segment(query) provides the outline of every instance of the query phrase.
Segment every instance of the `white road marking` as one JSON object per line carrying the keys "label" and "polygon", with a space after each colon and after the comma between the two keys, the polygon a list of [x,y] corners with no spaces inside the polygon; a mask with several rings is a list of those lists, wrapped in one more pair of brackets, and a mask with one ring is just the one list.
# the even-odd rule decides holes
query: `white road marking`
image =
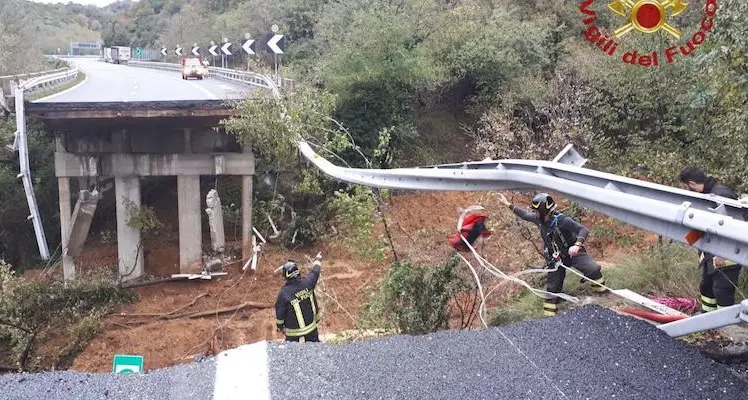
{"label": "white road marking", "polygon": [[211,99],[217,99],[219,98],[206,89],[188,80],[184,80],[180,78],[172,77],[171,78],[191,85],[205,94]]}
{"label": "white road marking", "polygon": [[267,341],[262,341],[221,352],[216,357],[216,373],[213,400],[232,400],[236,399],[269,400],[270,396],[269,375],[267,349]]}
{"label": "white road marking", "polygon": [[34,103],[46,101],[55,97],[69,92],[76,89],[88,81],[88,76],[87,74],[83,81],[69,88],[62,91],[42,98],[32,101],[32,103]]}

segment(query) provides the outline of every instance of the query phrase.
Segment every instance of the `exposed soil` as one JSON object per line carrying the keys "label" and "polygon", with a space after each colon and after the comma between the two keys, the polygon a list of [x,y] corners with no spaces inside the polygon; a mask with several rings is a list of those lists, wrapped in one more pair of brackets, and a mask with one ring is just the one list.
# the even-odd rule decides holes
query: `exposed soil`
{"label": "exposed soil", "polygon": [[[340,238],[331,234],[321,246],[293,251],[269,244],[263,248],[256,273],[241,270],[241,261],[224,268],[228,275],[208,281],[200,280],[162,283],[130,289],[139,295],[138,303],[122,307],[119,313],[107,318],[104,331],[93,340],[74,361],[72,370],[102,372],[110,371],[113,354],[139,354],[144,356],[146,369],[160,368],[191,361],[197,356],[214,354],[222,350],[261,340],[283,340],[275,330],[273,305],[282,280],[275,270],[287,256],[301,262],[321,251],[324,257],[322,280],[327,294],[336,299],[339,305],[329,297],[319,297],[324,314],[319,332],[324,335],[351,329],[361,306],[386,272],[391,258],[380,264],[362,259],[340,245]],[[528,223],[519,223],[511,211],[499,204],[495,196],[489,193],[461,192],[398,193],[384,211],[399,259],[426,266],[446,263],[452,254],[447,238],[455,232],[459,209],[478,204],[485,207],[489,216],[488,223],[494,234],[477,247],[486,258],[507,274],[543,262],[535,247],[540,245],[537,229]],[[589,252],[598,259],[612,255],[621,250],[634,252],[656,242],[657,236],[618,223],[596,213],[589,212],[581,219],[590,229],[605,229],[616,234],[591,236]],[[152,242],[146,252],[146,275],[167,276],[178,271],[178,245],[172,239]],[[116,265],[116,246],[90,247],[77,260],[77,266],[85,268],[97,268]],[[504,285],[489,305],[495,305],[510,294],[521,290],[520,286],[509,283]],[[250,301],[252,306],[216,315],[215,310],[245,303]],[[529,195],[517,194],[513,201],[519,205],[528,205]],[[620,249],[621,237],[632,237],[630,248]],[[189,314],[212,311],[209,315],[192,318]],[[377,227],[377,234],[385,233],[381,222]],[[568,204],[559,198],[562,211]],[[467,260],[474,261],[468,253]]]}

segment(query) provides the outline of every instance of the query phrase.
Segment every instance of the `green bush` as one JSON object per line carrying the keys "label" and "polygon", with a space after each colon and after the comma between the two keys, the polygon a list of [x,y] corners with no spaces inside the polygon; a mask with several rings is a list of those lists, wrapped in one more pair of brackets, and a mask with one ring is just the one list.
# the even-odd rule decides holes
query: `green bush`
{"label": "green bush", "polygon": [[653,247],[646,250],[639,256],[625,255],[615,261],[613,266],[603,269],[607,281],[612,287],[629,289],[643,295],[656,294],[661,296],[692,297],[698,295],[698,287],[702,273],[698,267],[698,250],[676,243]]}
{"label": "green bush", "polygon": [[457,305],[449,302],[459,294],[473,289],[467,280],[461,276],[458,268],[459,258],[454,257],[444,265],[428,268],[414,266],[407,262],[395,262],[364,309],[362,325],[383,328],[396,327],[402,334],[423,334],[449,328],[449,320],[452,309]]}
{"label": "green bush", "polygon": [[70,359],[82,348],[85,342],[93,337],[97,329],[97,321],[110,312],[119,304],[134,301],[134,293],[118,288],[116,278],[107,269],[79,275],[76,280],[65,282],[58,280],[50,282],[35,282],[15,275],[10,265],[0,259],[0,339],[1,354],[9,352],[19,370],[33,370],[41,368],[33,362],[37,359],[33,355],[36,345],[42,341],[61,334],[66,331],[73,336],[71,344],[60,356]]}

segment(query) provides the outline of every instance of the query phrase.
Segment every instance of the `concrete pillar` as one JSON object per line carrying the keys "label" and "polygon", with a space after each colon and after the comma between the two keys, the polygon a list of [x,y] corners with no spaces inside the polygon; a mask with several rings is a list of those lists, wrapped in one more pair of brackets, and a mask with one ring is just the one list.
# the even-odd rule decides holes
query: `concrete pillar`
{"label": "concrete pillar", "polygon": [[242,211],[242,256],[244,260],[251,259],[253,250],[252,241],[253,232],[252,227],[253,188],[253,176],[242,176],[242,199],[241,203]]}
{"label": "concrete pillar", "polygon": [[220,197],[215,189],[211,189],[206,197],[206,203],[207,207],[205,210],[206,214],[207,212],[210,231],[212,246],[213,251],[221,253],[225,250],[225,235],[221,201]]}
{"label": "concrete pillar", "polygon": [[88,190],[80,190],[76,204],[72,214],[69,233],[68,237],[67,248],[63,250],[64,254],[76,257],[80,254],[87,238],[100,195],[98,191],[89,192]]}
{"label": "concrete pillar", "polygon": [[200,273],[202,270],[202,241],[200,195],[200,176],[181,176],[177,176],[179,224],[180,273]]}
{"label": "concrete pillar", "polygon": [[71,209],[70,182],[70,178],[62,178],[58,178],[58,186],[60,210],[61,239],[62,249],[63,275],[65,280],[70,280],[75,278],[75,270],[74,257],[66,255],[67,251],[69,237],[68,236],[70,228],[72,214]]}
{"label": "concrete pillar", "polygon": [[119,268],[120,275],[124,281],[131,280],[139,277],[143,274],[144,254],[140,230],[127,226],[130,219],[127,204],[131,202],[139,209],[141,205],[140,178],[137,175],[127,177],[115,177],[115,184],[118,252]]}

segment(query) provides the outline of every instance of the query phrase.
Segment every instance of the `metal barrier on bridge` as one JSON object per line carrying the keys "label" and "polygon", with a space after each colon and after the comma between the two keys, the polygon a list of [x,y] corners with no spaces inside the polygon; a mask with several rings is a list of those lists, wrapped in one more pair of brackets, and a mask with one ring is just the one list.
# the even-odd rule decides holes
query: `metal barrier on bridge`
{"label": "metal barrier on bridge", "polygon": [[[293,89],[293,80],[285,78],[280,78],[277,83],[270,76],[251,72],[215,67],[208,67],[209,74],[220,79],[247,84],[271,90],[286,88]],[[179,72],[182,66],[179,64],[160,62],[138,61],[130,60],[127,65],[132,66],[156,69]]]}
{"label": "metal barrier on bridge", "polygon": [[[299,148],[303,155],[324,173],[337,180],[356,184],[389,189],[454,191],[478,191],[520,189],[543,189],[555,191],[580,204],[622,221],[735,262],[748,268],[748,222],[745,218],[748,205],[740,201],[713,195],[696,193],[667,186],[588,169],[582,167],[586,160],[569,145],[552,161],[524,160],[490,160],[413,168],[379,169],[348,168],[337,166],[314,152],[307,142],[298,142]],[[742,303],[705,314],[657,326],[667,334],[674,337],[748,321],[748,299]],[[702,237],[691,244],[686,238],[690,232],[698,232]]]}
{"label": "metal barrier on bridge", "polygon": [[78,76],[79,70],[74,68],[51,71],[44,75],[34,74],[27,74],[27,76],[36,75],[35,77],[19,82],[11,80],[12,90],[15,105],[17,128],[13,143],[10,147],[13,151],[18,150],[19,154],[20,173],[17,177],[22,179],[30,211],[28,219],[32,220],[41,258],[48,261],[50,256],[43,227],[34,192],[29,162],[24,104],[24,94],[42,91],[74,79]]}

